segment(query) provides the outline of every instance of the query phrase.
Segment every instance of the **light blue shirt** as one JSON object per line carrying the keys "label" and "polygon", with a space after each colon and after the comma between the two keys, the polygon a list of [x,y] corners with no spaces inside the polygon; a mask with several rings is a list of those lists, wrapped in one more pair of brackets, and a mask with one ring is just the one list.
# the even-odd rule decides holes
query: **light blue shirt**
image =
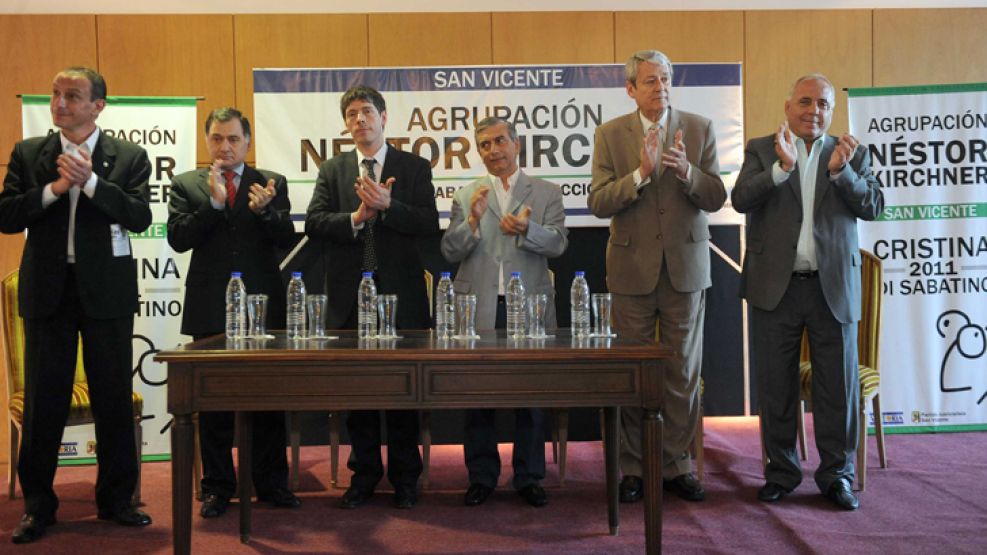
{"label": "light blue shirt", "polygon": [[[793,271],[814,271],[818,269],[816,257],[816,247],[813,234],[814,226],[814,220],[813,216],[817,175],[822,151],[826,136],[822,136],[813,142],[811,150],[807,151],[804,139],[797,137],[795,144],[797,151],[797,164],[801,186],[802,210],[802,219]],[[782,171],[779,160],[772,168],[772,175],[774,183],[778,185],[788,179],[791,172]]]}

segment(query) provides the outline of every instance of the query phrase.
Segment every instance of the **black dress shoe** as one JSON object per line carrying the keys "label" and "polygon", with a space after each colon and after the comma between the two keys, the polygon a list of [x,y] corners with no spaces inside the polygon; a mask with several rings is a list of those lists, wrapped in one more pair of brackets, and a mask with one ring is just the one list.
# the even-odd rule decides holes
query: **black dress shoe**
{"label": "black dress shoe", "polygon": [[619,498],[621,503],[632,503],[642,500],[644,496],[643,482],[641,478],[636,476],[624,476],[619,486]]}
{"label": "black dress shoe", "polygon": [[758,490],[757,499],[763,502],[775,502],[780,500],[787,494],[792,491],[774,482],[767,482],[763,487]]}
{"label": "black dress shoe", "polygon": [[843,479],[838,479],[831,484],[825,495],[830,500],[838,507],[845,510],[855,510],[859,508],[859,500],[852,491],[849,482]]}
{"label": "black dress shoe", "polygon": [[13,543],[18,544],[30,543],[38,539],[44,535],[46,531],[46,527],[56,523],[55,516],[45,517],[29,513],[23,515],[21,520],[15,529],[11,538]]}
{"label": "black dress shoe", "polygon": [[545,506],[548,502],[547,495],[544,489],[539,485],[535,484],[531,484],[518,491],[518,494],[530,505],[534,507],[540,507]]}
{"label": "black dress shoe", "polygon": [[265,502],[277,507],[288,508],[299,508],[302,504],[301,500],[289,490],[285,488],[278,488],[263,494],[258,494],[258,501]]}
{"label": "black dress shoe", "polygon": [[396,508],[403,509],[411,509],[417,504],[417,490],[413,487],[397,487],[393,497],[393,503]]}
{"label": "black dress shoe", "polygon": [[362,490],[354,486],[350,486],[342,497],[340,507],[346,509],[355,509],[365,504],[372,496],[374,492]]}
{"label": "black dress shoe", "polygon": [[663,488],[675,494],[681,498],[690,501],[703,501],[705,497],[705,492],[702,486],[696,478],[690,473],[686,473],[678,476],[670,480],[663,480]]}
{"label": "black dress shoe", "polygon": [[494,490],[492,488],[482,484],[476,483],[472,483],[469,487],[464,497],[464,504],[467,506],[476,506],[484,503]]}
{"label": "black dress shoe", "polygon": [[151,517],[142,511],[133,507],[128,507],[115,513],[102,511],[98,513],[98,518],[102,520],[109,520],[123,526],[134,527],[140,527],[150,525],[152,521]]}
{"label": "black dress shoe", "polygon": [[214,518],[220,516],[226,512],[229,504],[229,498],[215,494],[210,493],[208,494],[204,494],[203,501],[200,510],[200,515],[204,518]]}

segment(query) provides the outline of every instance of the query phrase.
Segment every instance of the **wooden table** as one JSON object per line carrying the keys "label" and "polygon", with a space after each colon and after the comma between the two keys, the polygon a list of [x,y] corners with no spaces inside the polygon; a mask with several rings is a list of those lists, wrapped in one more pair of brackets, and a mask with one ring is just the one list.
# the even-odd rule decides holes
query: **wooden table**
{"label": "wooden table", "polygon": [[[333,331],[334,340],[294,341],[277,332],[274,339],[231,342],[219,335],[158,353],[154,359],[168,364],[168,407],[175,419],[172,428],[172,477],[174,553],[189,554],[191,543],[193,434],[192,413],[203,411],[236,411],[241,427],[238,447],[240,476],[250,476],[251,411],[279,410],[424,409],[547,407],[605,407],[606,486],[610,533],[618,534],[618,449],[620,405],[644,408],[643,433],[646,553],[661,553],[662,456],[661,381],[659,360],[671,354],[654,345],[619,339],[572,339],[568,330],[557,330],[552,338],[516,340],[506,338],[503,331],[482,332],[478,340],[437,340],[431,331],[403,330],[397,340],[359,340],[353,331]],[[251,480],[240,480],[241,541],[249,541]]]}

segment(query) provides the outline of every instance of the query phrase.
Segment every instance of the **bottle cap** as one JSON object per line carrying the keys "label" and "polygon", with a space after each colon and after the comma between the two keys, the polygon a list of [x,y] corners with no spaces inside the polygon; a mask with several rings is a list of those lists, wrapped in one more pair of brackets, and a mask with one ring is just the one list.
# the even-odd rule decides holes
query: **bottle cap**
{"label": "bottle cap", "polygon": [[240,278],[242,277],[242,273],[237,271],[233,271],[235,272],[231,272],[231,278]]}
{"label": "bottle cap", "polygon": [[576,271],[575,273],[575,277],[583,277],[585,276],[585,272],[583,271]]}
{"label": "bottle cap", "polygon": [[363,272],[362,275],[362,277],[366,279],[368,278],[372,279],[373,277],[373,272]]}
{"label": "bottle cap", "polygon": [[291,272],[293,273],[291,275],[293,279],[296,278],[301,278],[302,276],[302,272]]}
{"label": "bottle cap", "polygon": [[451,273],[449,272],[441,272],[440,274],[440,278],[447,278],[451,277]]}
{"label": "bottle cap", "polygon": [[513,272],[512,272],[511,276],[514,277],[519,277],[521,276],[521,272],[517,271]]}

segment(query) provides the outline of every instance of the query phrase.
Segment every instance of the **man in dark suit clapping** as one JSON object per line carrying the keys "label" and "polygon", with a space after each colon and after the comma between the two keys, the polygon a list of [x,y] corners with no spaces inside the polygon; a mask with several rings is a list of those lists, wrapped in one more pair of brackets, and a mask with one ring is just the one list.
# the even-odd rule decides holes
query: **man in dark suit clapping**
{"label": "man in dark suit clapping", "polygon": [[[327,281],[329,328],[355,329],[357,325],[357,292],[362,272],[374,272],[378,294],[397,294],[400,301],[396,324],[398,329],[422,329],[430,326],[430,322],[423,266],[417,243],[418,237],[439,230],[430,163],[426,159],[387,145],[384,136],[387,114],[384,98],[375,89],[361,85],[349,89],[341,99],[341,110],[347,131],[352,137],[357,149],[336,156],[321,165],[306,218],[306,234],[325,243],[329,269]],[[352,411],[346,421],[353,451],[347,466],[354,472],[350,487],[343,496],[342,508],[356,508],[368,501],[383,475],[379,413],[375,411]],[[415,411],[386,411],[388,447],[388,479],[395,488],[394,503],[398,508],[411,508],[417,503],[417,481],[423,467],[417,446],[419,427]]]}
{"label": "man in dark suit clapping", "polygon": [[47,526],[55,523],[58,501],[53,485],[61,437],[70,406],[80,333],[97,439],[99,471],[95,490],[99,518],[128,526],[150,525],[151,518],[130,504],[138,476],[132,405],[132,331],[138,301],[136,271],[128,232],[140,233],[151,224],[148,183],[151,167],[146,153],[140,146],[104,134],[95,123],[106,104],[106,84],[100,73],[86,67],[72,67],[55,75],[50,108],[57,134],[27,139],[14,146],[0,199],[0,232],[9,233],[28,232],[19,274],[19,305],[25,331],[25,402],[18,472],[25,501],[25,513],[12,535],[13,543],[29,543],[43,536]]}
{"label": "man in dark suit clapping", "polygon": [[[225,289],[232,271],[241,271],[247,292],[268,294],[268,328],[284,328],[286,307],[285,288],[280,276],[276,247],[290,248],[294,235],[285,176],[273,172],[248,166],[244,161],[251,141],[250,121],[234,108],[219,108],[210,113],[205,124],[206,140],[213,163],[211,167],[187,172],[173,178],[169,201],[168,242],[178,252],[193,251],[187,277],[181,332],[196,339],[220,333],[225,329]],[[232,412],[208,411],[199,414],[200,449],[203,468],[201,517],[210,518],[222,515],[237,487],[231,452],[234,434],[234,416]],[[284,412],[263,412],[254,414],[253,480],[258,499],[280,507],[298,507],[302,502],[288,490]]]}

